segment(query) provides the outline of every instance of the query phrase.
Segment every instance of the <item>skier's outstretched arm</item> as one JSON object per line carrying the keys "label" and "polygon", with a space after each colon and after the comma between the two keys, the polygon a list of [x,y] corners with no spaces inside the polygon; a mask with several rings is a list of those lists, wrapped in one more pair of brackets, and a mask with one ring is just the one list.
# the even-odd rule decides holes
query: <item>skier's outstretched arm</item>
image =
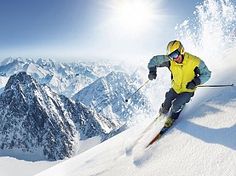
{"label": "skier's outstretched arm", "polygon": [[170,63],[169,58],[165,55],[156,55],[158,56],[154,56],[150,61],[148,65],[149,72],[148,76],[149,80],[157,79],[156,78],[156,68],[159,67],[168,67],[168,68],[170,67]]}
{"label": "skier's outstretched arm", "polygon": [[149,61],[148,66],[149,70],[153,68],[160,67],[169,67],[170,65],[169,59],[168,56],[164,55],[159,55],[155,56]]}

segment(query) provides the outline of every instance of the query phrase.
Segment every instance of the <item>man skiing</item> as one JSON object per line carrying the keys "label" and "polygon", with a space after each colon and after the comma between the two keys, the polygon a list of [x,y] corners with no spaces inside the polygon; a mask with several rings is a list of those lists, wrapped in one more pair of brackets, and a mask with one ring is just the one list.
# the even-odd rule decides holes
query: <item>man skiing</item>
{"label": "man skiing", "polygon": [[154,80],[157,76],[156,71],[157,67],[168,67],[171,73],[171,84],[172,86],[168,92],[166,92],[165,99],[161,106],[159,110],[160,115],[165,114],[163,115],[168,115],[165,125],[160,134],[164,133],[167,129],[171,127],[174,121],[178,118],[186,103],[188,103],[193,96],[196,89],[198,85],[202,84],[209,80],[211,73],[208,69],[204,62],[199,58],[191,54],[184,51],[184,48],[181,42],[176,40],[170,42],[167,46],[167,55],[158,55],[153,57],[150,61],[148,65],[149,72],[148,76],[149,80]]}

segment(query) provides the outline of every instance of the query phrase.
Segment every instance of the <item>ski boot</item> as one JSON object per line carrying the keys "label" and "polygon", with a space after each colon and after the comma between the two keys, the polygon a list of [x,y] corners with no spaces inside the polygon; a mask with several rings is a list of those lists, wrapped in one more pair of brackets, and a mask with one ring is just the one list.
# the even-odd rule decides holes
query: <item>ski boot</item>
{"label": "ski boot", "polygon": [[167,117],[166,121],[164,125],[164,126],[160,132],[161,135],[163,135],[173,124],[176,119],[174,119],[171,117]]}
{"label": "ski boot", "polygon": [[172,126],[175,120],[176,119],[174,119],[171,117],[167,117],[164,127],[169,128]]}

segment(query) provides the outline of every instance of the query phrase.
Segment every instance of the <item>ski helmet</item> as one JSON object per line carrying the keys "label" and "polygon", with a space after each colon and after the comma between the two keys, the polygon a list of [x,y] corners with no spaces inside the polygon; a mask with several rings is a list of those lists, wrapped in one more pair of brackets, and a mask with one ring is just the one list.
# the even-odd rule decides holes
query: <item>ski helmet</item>
{"label": "ski helmet", "polygon": [[184,54],[184,48],[181,42],[177,40],[173,40],[175,41],[170,41],[167,46],[167,55],[169,55],[175,51],[178,50],[181,55]]}

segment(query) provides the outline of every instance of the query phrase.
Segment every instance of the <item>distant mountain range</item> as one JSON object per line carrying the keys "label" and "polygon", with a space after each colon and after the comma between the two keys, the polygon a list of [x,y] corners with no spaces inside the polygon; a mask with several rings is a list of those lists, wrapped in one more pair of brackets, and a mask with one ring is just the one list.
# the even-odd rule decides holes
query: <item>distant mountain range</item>
{"label": "distant mountain range", "polygon": [[[52,90],[59,94],[62,94],[68,97],[71,97],[80,90],[102,76],[104,76],[113,70],[112,66],[108,64],[105,65],[96,63],[86,63],[82,62],[74,63],[67,63],[55,62],[49,59],[47,60],[42,59],[34,60],[30,59],[14,58],[7,58],[0,63],[0,81],[5,77],[9,77],[14,74],[23,71],[30,75],[34,78],[41,84],[46,84],[52,88]],[[3,84],[1,84],[0,87],[3,87]]]}

